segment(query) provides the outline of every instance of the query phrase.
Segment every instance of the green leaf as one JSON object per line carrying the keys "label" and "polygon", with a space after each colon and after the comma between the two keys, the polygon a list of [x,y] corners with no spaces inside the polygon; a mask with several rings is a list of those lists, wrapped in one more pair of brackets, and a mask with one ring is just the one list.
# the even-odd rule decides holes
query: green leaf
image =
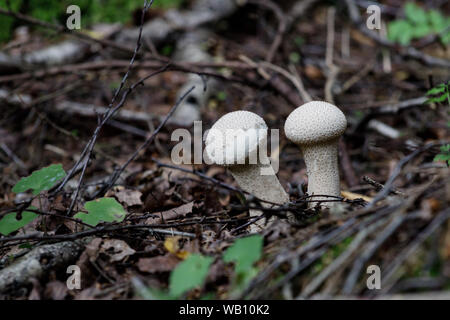
{"label": "green leaf", "polygon": [[300,54],[296,52],[291,52],[289,56],[289,58],[290,62],[294,64],[298,64],[300,61]]}
{"label": "green leaf", "polygon": [[434,95],[436,94],[445,92],[446,88],[445,84],[441,84],[433,88],[428,91],[427,91],[426,95]]}
{"label": "green leaf", "polygon": [[252,236],[236,240],[234,244],[228,248],[224,254],[223,258],[225,262],[235,262],[235,269],[236,273],[243,273],[252,268],[253,264],[261,258],[262,254],[263,241],[263,237],[259,235],[254,235]]}
{"label": "green leaf", "polygon": [[26,242],[27,243],[20,244],[19,247],[21,249],[31,249],[32,247],[32,245],[30,243]]}
{"label": "green leaf", "polygon": [[410,2],[408,2],[405,6],[405,14],[407,19],[417,24],[426,24],[428,19],[427,18],[427,13],[420,7],[414,3]]}
{"label": "green leaf", "polygon": [[433,32],[433,31],[429,25],[425,23],[426,24],[420,24],[414,27],[412,33],[414,38],[421,38]]}
{"label": "green leaf", "polygon": [[449,97],[449,93],[447,93],[443,94],[444,95],[438,97],[434,97],[430,99],[432,103],[433,102],[442,102],[448,99]]}
{"label": "green leaf", "polygon": [[448,25],[446,20],[442,14],[439,11],[435,10],[430,10],[428,13],[428,19],[434,31],[434,32],[438,33],[444,30],[447,26]]}
{"label": "green leaf", "polygon": [[446,145],[440,147],[441,152],[450,152],[450,144],[448,144]]}
{"label": "green leaf", "polygon": [[42,191],[51,189],[55,184],[67,175],[60,164],[54,164],[49,166],[33,172],[30,176],[22,178],[13,188],[12,191],[16,193],[24,192],[31,189],[33,194],[36,195]]}
{"label": "green leaf", "polygon": [[222,91],[218,91],[220,92],[217,92],[217,99],[220,101],[225,101],[227,97],[227,96],[226,92]]}
{"label": "green leaf", "polygon": [[448,154],[439,154],[435,156],[433,160],[435,162],[450,162],[450,155]]}
{"label": "green leaf", "polygon": [[296,46],[300,48],[305,42],[305,39],[299,36],[297,36],[294,38],[294,42]]}
{"label": "green leaf", "polygon": [[106,198],[102,198],[87,202],[84,207],[88,212],[88,214],[82,212],[78,212],[74,217],[79,219],[83,221],[83,222],[92,226],[95,226],[101,222],[120,222],[124,220],[126,213],[122,205],[113,198],[104,197]]}
{"label": "green leaf", "polygon": [[[38,217],[38,214],[31,212],[27,211],[23,211],[21,220],[17,220],[16,216],[17,214],[16,212],[10,213],[4,216],[0,221],[0,233],[6,236],[11,233],[18,230],[31,222],[36,218]],[[30,207],[31,209],[35,209],[34,207]]]}
{"label": "green leaf", "polygon": [[409,45],[414,36],[414,32],[413,29],[408,29],[399,34],[398,43],[405,46]]}
{"label": "green leaf", "polygon": [[209,268],[213,261],[213,257],[206,257],[199,254],[191,254],[187,259],[177,265],[177,266],[172,272],[170,276],[169,285],[169,291],[171,296],[175,297],[179,297],[186,292],[202,285],[209,271]]}
{"label": "green leaf", "polygon": [[161,54],[165,56],[170,56],[172,53],[174,49],[173,46],[169,45],[164,46],[161,50]]}
{"label": "green leaf", "polygon": [[446,33],[442,35],[441,36],[440,38],[442,43],[445,45],[449,45],[450,43],[450,32]]}
{"label": "green leaf", "polygon": [[411,24],[404,20],[397,20],[389,23],[388,28],[388,38],[390,41],[397,42],[403,45],[408,45],[413,37],[413,27]]}

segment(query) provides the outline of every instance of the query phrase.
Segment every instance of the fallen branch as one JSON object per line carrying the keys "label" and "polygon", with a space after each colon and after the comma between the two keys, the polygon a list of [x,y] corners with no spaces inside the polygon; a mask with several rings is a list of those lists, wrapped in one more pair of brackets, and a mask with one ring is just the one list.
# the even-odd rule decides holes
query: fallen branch
{"label": "fallen branch", "polygon": [[56,271],[61,268],[67,267],[70,263],[75,261],[83,248],[84,248],[84,241],[67,241],[54,244],[45,245],[35,248],[12,264],[0,271],[0,292],[3,293],[16,288],[21,287],[30,283],[31,279],[38,279],[50,272]]}

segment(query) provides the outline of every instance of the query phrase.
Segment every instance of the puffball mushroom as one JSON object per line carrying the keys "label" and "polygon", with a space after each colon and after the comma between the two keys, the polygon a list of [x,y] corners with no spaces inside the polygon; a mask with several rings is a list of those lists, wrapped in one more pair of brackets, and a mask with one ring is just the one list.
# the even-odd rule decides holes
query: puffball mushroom
{"label": "puffball mushroom", "polygon": [[[208,132],[205,143],[205,159],[207,163],[212,164],[213,163],[227,167],[238,184],[243,190],[263,200],[278,204],[283,204],[289,202],[289,197],[281,185],[271,165],[266,153],[267,143],[267,125],[261,117],[251,112],[245,111],[235,111],[222,116],[213,126]],[[261,219],[250,227],[252,232],[257,232],[262,230],[265,223],[265,219]],[[250,210],[250,215],[255,216],[260,215],[262,211],[256,210]],[[270,207],[270,203],[262,203],[263,206]]]}
{"label": "puffball mushroom", "polygon": [[[313,101],[305,104],[294,110],[288,117],[285,124],[285,133],[287,138],[301,147],[306,165],[308,178],[308,189],[307,191],[309,195],[317,195],[340,196],[340,185],[338,161],[338,142],[339,138],[345,131],[347,124],[345,116],[340,109],[329,103],[321,101]],[[331,200],[327,197],[314,197],[313,200]]]}

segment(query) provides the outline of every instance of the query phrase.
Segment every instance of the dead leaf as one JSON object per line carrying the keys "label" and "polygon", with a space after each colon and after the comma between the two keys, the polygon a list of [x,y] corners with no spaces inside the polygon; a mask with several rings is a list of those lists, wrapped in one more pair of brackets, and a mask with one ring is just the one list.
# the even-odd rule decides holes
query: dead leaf
{"label": "dead leaf", "polygon": [[341,191],[341,195],[345,198],[351,200],[362,199],[367,202],[371,202],[373,199],[373,198],[363,195],[347,191]]}
{"label": "dead leaf", "polygon": [[119,202],[128,205],[126,206],[142,205],[143,203],[141,199],[142,194],[141,192],[136,190],[125,189],[116,193],[115,195]]}
{"label": "dead leaf", "polygon": [[89,258],[93,258],[95,259],[98,255],[100,247],[102,240],[101,238],[94,238],[87,246],[86,244],[85,251],[86,253]]}
{"label": "dead leaf", "polygon": [[224,173],[224,169],[221,167],[217,166],[213,166],[207,170],[206,175],[209,177],[213,177],[218,174],[222,174]]}
{"label": "dead leaf", "polygon": [[219,260],[211,266],[207,277],[207,282],[213,283],[225,277],[230,276],[228,273],[229,273],[229,269],[226,265],[222,260]]}
{"label": "dead leaf", "polygon": [[91,261],[95,261],[98,257],[102,240],[101,238],[95,238],[89,242],[86,246],[84,250],[78,259],[76,265],[80,267],[81,271],[81,280],[83,288],[88,286],[95,281],[97,276],[92,267]]}
{"label": "dead leaf", "polygon": [[107,239],[109,240],[104,240],[102,245],[101,247],[101,251],[105,253],[109,256],[111,261],[115,262],[123,260],[126,257],[131,255],[135,253],[136,251],[129,247],[127,243],[125,241],[121,240],[111,239]]}
{"label": "dead leaf", "polygon": [[30,281],[31,282],[33,287],[32,288],[31,292],[29,293],[28,300],[41,300],[41,293],[40,295],[41,290],[41,286],[39,281],[35,278],[31,278]]}
{"label": "dead leaf", "polygon": [[161,272],[169,272],[173,270],[180,261],[175,255],[169,253],[163,256],[158,256],[150,258],[140,258],[137,264],[138,269],[142,272],[152,273]]}
{"label": "dead leaf", "polygon": [[312,65],[307,65],[304,70],[305,73],[308,78],[313,79],[318,79],[323,77],[323,75],[320,69]]}
{"label": "dead leaf", "polygon": [[180,246],[179,241],[182,238],[178,236],[173,236],[175,237],[168,237],[165,239],[164,246],[168,252],[174,254],[179,258],[185,260],[190,254],[191,253],[185,250],[181,250]]}
{"label": "dead leaf", "polygon": [[47,283],[45,291],[45,296],[47,299],[58,300],[62,300],[67,296],[68,290],[67,285],[64,283],[60,281],[52,281],[48,283]]}
{"label": "dead leaf", "polygon": [[157,213],[154,214],[158,215],[164,218],[165,219],[159,218],[151,218],[147,219],[145,223],[148,224],[158,224],[163,223],[163,219],[165,221],[174,219],[179,217],[183,217],[192,212],[194,202],[192,201],[179,207],[165,211]]}

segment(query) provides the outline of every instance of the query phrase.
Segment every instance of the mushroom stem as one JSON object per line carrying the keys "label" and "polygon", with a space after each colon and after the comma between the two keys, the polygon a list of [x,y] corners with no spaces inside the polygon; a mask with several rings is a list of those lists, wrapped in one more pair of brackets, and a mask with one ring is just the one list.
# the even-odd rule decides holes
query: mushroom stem
{"label": "mushroom stem", "polygon": [[[229,170],[234,178],[242,189],[247,192],[254,195],[260,199],[281,205],[289,202],[289,197],[281,185],[271,165],[258,163],[258,164],[237,165],[229,167]],[[257,232],[261,231],[266,223],[265,219],[261,219],[251,226],[251,232]],[[253,209],[249,211],[252,217],[261,215],[262,211]],[[263,202],[260,204],[264,207],[272,207],[270,203]],[[275,220],[275,216],[268,220],[270,224]],[[266,174],[264,176],[260,173],[264,170]]]}
{"label": "mushroom stem", "polygon": [[[311,199],[323,201],[330,200],[330,197],[320,197],[320,195],[329,196],[340,196],[340,186],[338,160],[338,142],[339,138],[344,132],[347,125],[347,121],[342,111],[337,107],[329,103],[321,101],[311,101],[299,107],[292,112],[287,119],[285,125],[285,132],[287,138],[301,147],[307,168],[308,182],[308,195],[319,195],[319,197],[314,197]],[[329,201],[326,206],[331,207],[335,204]],[[315,202],[310,202],[309,207],[315,206]]]}
{"label": "mushroom stem", "polygon": [[[271,164],[270,160],[263,151],[267,148],[267,126],[263,119],[254,113],[246,111],[236,111],[227,114],[220,118],[212,127],[206,136],[205,145],[205,159],[210,163],[226,166],[242,189],[262,200],[280,205],[289,202],[289,196],[284,190],[279,181]],[[251,232],[258,232],[264,229],[265,219],[259,219],[258,222],[250,225]],[[262,215],[261,210],[250,210],[250,216]],[[289,221],[295,221],[293,214],[288,213],[288,217]],[[271,207],[271,203],[262,203],[262,206]],[[269,222],[273,221],[271,218]]]}
{"label": "mushroom stem", "polygon": [[[338,139],[329,141],[313,145],[301,145],[306,165],[308,178],[308,195],[317,195],[340,196],[340,185],[338,161]],[[330,197],[314,197],[310,200],[330,200]],[[315,202],[311,202],[310,207],[315,205]]]}

